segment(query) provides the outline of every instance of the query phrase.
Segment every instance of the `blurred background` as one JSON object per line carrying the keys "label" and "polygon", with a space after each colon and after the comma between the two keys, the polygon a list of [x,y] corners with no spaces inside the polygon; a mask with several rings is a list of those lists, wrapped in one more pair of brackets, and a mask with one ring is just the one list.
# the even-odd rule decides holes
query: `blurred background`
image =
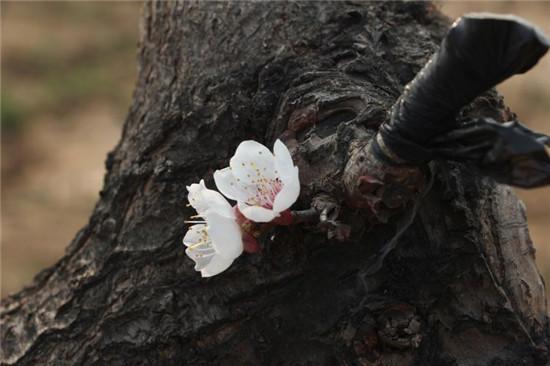
{"label": "blurred background", "polygon": [[[119,138],[137,74],[136,62],[141,2],[2,2],[1,6],[1,166],[2,222],[1,245],[1,297],[17,291],[29,283],[38,271],[55,263],[78,230],[85,225],[97,199],[102,183],[106,153],[114,147]],[[537,67],[526,75],[513,78],[498,88],[520,119],[532,128],[550,134],[550,54]],[[529,191],[517,190],[526,205],[531,234],[537,248],[537,259],[543,275],[550,281],[550,188]],[[456,2],[437,3],[443,12],[454,18],[470,11],[486,11],[517,14],[537,24],[550,36],[550,2]]]}
{"label": "blurred background", "polygon": [[2,159],[1,163],[2,225],[2,297],[29,284],[38,271],[55,263],[78,230],[85,225],[96,201],[102,183],[106,153],[114,147],[119,138],[126,113],[130,105],[133,87],[137,74],[137,51],[141,2],[85,2],[75,1],[53,2],[2,2],[1,37],[1,85]]}

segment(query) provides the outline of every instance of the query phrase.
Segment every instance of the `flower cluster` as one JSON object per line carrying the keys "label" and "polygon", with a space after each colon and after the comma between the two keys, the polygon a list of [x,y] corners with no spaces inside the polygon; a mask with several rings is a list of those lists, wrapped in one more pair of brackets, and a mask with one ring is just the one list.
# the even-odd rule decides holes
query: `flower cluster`
{"label": "flower cluster", "polygon": [[286,146],[279,139],[274,143],[273,153],[262,144],[250,140],[241,142],[230,162],[229,167],[214,172],[214,181],[219,191],[227,198],[238,202],[233,208],[219,192],[205,188],[204,181],[187,187],[189,193],[188,198],[190,204],[197,212],[196,218],[201,218],[201,220],[187,222],[193,223],[182,241],[187,246],[186,253],[195,263],[195,270],[200,271],[203,277],[213,276],[226,270],[243,251],[253,252],[257,250],[257,244],[251,234],[243,229],[251,222],[261,223],[274,222],[298,199],[300,191],[298,171]]}

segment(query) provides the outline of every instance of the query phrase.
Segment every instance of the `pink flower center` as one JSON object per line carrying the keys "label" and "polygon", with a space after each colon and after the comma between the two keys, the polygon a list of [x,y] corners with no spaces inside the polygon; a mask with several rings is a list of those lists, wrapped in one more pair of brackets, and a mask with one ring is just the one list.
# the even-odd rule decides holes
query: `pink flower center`
{"label": "pink flower center", "polygon": [[271,179],[261,178],[256,181],[256,191],[253,196],[248,199],[246,203],[250,205],[260,206],[268,209],[272,209],[275,198],[282,189],[284,185],[279,178]]}

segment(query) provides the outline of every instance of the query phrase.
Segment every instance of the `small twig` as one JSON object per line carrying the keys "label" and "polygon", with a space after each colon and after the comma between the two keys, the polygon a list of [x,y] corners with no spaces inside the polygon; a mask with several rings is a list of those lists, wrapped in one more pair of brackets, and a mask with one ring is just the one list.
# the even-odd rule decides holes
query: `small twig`
{"label": "small twig", "polygon": [[309,223],[315,223],[319,221],[319,215],[318,211],[313,208],[310,208],[306,210],[293,211],[291,212],[292,218],[292,224]]}

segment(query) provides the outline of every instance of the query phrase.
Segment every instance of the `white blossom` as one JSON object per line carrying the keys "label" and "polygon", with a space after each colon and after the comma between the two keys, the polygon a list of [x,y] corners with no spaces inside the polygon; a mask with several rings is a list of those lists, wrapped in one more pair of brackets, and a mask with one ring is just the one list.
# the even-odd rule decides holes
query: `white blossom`
{"label": "white blossom", "polygon": [[214,172],[214,179],[218,190],[228,198],[237,201],[238,208],[246,218],[256,222],[269,222],[278,217],[280,213],[288,209],[298,198],[300,191],[298,171],[286,146],[279,139],[274,143],[273,153],[263,145],[255,141],[248,140],[241,143],[238,147],[234,155],[230,160],[230,167]]}
{"label": "white blossom", "polygon": [[227,269],[243,251],[243,245],[240,228],[236,221],[235,211],[220,193],[206,188],[202,179],[199,184],[193,184],[187,187],[189,192],[188,197],[189,203],[195,208],[201,220],[187,222],[196,224],[189,228],[182,242],[187,246],[186,253],[195,263],[195,270],[201,272],[202,277],[209,277],[220,273]]}

